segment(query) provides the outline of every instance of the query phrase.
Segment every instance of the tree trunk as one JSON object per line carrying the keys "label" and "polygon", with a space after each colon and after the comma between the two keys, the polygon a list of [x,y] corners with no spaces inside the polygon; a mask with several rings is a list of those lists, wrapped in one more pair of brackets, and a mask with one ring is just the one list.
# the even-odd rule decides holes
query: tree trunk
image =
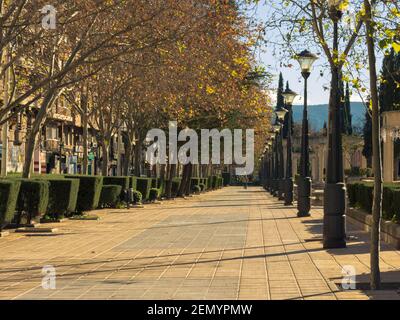
{"label": "tree trunk", "polygon": [[43,123],[46,118],[47,112],[49,108],[52,104],[54,100],[56,89],[51,89],[46,96],[41,106],[33,124],[30,132],[27,139],[26,144],[27,144],[26,149],[25,159],[23,167],[23,171],[22,178],[30,178],[31,174],[31,169],[33,157],[35,146],[37,139],[36,139],[39,132],[42,127]]}
{"label": "tree trunk", "polygon": [[139,138],[137,142],[135,145],[135,175],[139,177],[140,177],[142,172],[141,169],[141,155],[142,145],[140,140]]}
{"label": "tree trunk", "polygon": [[168,166],[170,167],[169,174],[166,186],[166,196],[168,199],[172,198],[172,181],[175,176],[176,172],[177,166],[178,165],[174,164]]}
{"label": "tree trunk", "polygon": [[380,252],[380,228],[382,212],[382,162],[381,155],[380,132],[379,104],[377,84],[378,80],[376,68],[376,59],[374,38],[375,32],[373,24],[373,15],[371,5],[375,1],[364,0],[364,3],[366,11],[366,23],[367,33],[366,37],[367,41],[369,66],[370,84],[372,108],[372,136],[373,158],[374,184],[373,204],[372,213],[371,240],[371,251],[370,255],[371,273],[370,284],[372,290],[379,290],[381,285],[379,260]]}
{"label": "tree trunk", "polygon": [[186,188],[186,184],[188,176],[188,173],[189,165],[187,164],[183,166],[182,173],[182,178],[178,193],[178,196],[181,197],[185,195]]}
{"label": "tree trunk", "polygon": [[104,177],[108,176],[109,160],[109,145],[105,142],[104,142],[101,144],[102,148],[102,176],[104,176]]}
{"label": "tree trunk", "polygon": [[190,195],[191,191],[190,184],[191,186],[191,179],[193,172],[193,165],[194,164],[190,163],[188,165],[188,170],[186,182],[185,187],[185,195]]}
{"label": "tree trunk", "polygon": [[87,103],[86,96],[83,96],[81,101],[82,105],[83,112],[82,116],[83,136],[83,161],[82,172],[84,175],[88,174],[88,126]]}
{"label": "tree trunk", "polygon": [[132,147],[129,141],[125,145],[125,156],[124,163],[123,174],[124,176],[128,176],[129,174],[129,168],[132,157]]}

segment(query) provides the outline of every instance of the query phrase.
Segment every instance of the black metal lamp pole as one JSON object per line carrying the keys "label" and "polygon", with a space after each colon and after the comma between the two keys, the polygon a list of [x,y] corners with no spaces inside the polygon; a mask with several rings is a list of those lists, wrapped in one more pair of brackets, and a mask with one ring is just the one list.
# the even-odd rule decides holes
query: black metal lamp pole
{"label": "black metal lamp pole", "polygon": [[277,165],[276,156],[276,138],[274,135],[270,138],[274,139],[272,141],[272,148],[271,153],[272,151],[271,157],[272,161],[271,172],[271,183],[270,194],[273,196],[275,196],[276,188],[276,169]]}
{"label": "black metal lamp pole", "polygon": [[269,142],[268,141],[267,159],[267,170],[268,174],[267,183],[267,191],[269,191],[270,193],[271,187],[272,171],[272,167],[271,150],[271,143]]}
{"label": "black metal lamp pole", "polygon": [[277,122],[278,123],[277,130],[279,130],[277,134],[278,142],[278,152],[279,166],[277,172],[278,170],[278,199],[280,200],[284,200],[285,188],[285,170],[284,165],[283,142],[283,136],[284,120],[287,113],[287,109],[283,108],[280,108],[276,110]]}
{"label": "black metal lamp pole", "polygon": [[289,89],[289,84],[283,94],[288,112],[287,121],[287,154],[285,184],[285,206],[289,206],[293,205],[293,179],[292,158],[292,119],[293,115],[292,106],[293,102],[297,95],[297,93]]}
{"label": "black metal lamp pole", "polygon": [[307,99],[308,99],[307,94],[308,90],[307,86],[309,77],[311,72],[312,64],[318,59],[315,55],[306,50],[297,55],[298,60],[301,66],[302,71],[302,75],[305,81],[304,90],[304,103],[302,127],[301,147],[300,166],[300,174],[297,182],[298,184],[298,200],[297,204],[298,212],[298,217],[305,217],[310,215],[311,203],[311,182],[309,162],[309,127],[308,122]]}
{"label": "black metal lamp pole", "polygon": [[[342,141],[340,125],[340,115],[339,111],[340,105],[340,73],[339,66],[336,64],[332,71],[331,92],[329,107],[328,145],[327,168],[326,183],[324,193],[324,212],[323,235],[323,248],[342,248],[346,247],[346,233],[345,226],[346,202],[345,200],[346,190],[344,182],[342,146]],[[336,61],[339,56],[338,31],[338,25],[343,13],[338,9],[341,2],[340,0],[329,0],[330,10],[330,16],[333,21],[334,28],[333,39],[333,50]]]}

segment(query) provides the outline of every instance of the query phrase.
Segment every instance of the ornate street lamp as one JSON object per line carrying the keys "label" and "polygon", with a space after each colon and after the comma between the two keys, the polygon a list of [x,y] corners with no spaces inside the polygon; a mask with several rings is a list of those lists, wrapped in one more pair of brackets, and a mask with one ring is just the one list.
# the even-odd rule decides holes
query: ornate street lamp
{"label": "ornate street lamp", "polygon": [[277,139],[278,137],[277,144],[278,169],[277,171],[278,179],[277,183],[278,193],[277,195],[279,200],[284,200],[285,186],[285,179],[284,159],[283,150],[283,126],[285,117],[288,111],[288,110],[284,108],[280,108],[276,110],[277,121],[279,124],[279,130],[277,134]]}
{"label": "ornate street lamp", "polygon": [[302,127],[301,145],[300,168],[300,174],[297,182],[298,186],[298,201],[297,205],[298,209],[298,217],[310,216],[311,200],[311,183],[309,163],[309,131],[307,107],[307,82],[312,70],[313,63],[319,58],[317,56],[306,50],[297,55],[297,59],[301,68],[301,73],[305,81],[304,92],[304,105]]}
{"label": "ornate street lamp", "polygon": [[[340,88],[341,72],[339,64],[335,63],[332,69],[331,91],[329,107],[328,144],[328,149],[326,175],[326,181],[324,193],[324,212],[323,235],[323,248],[342,248],[346,247],[346,232],[345,228],[346,200],[346,191],[344,182],[342,144],[342,138],[340,124],[340,110],[341,100]],[[334,61],[338,61],[339,55],[339,44],[338,25],[342,15],[340,8],[341,0],[329,0],[329,13],[333,23],[333,57]]]}
{"label": "ornate street lamp", "polygon": [[273,133],[270,138],[271,140],[271,167],[270,186],[270,190],[269,190],[271,195],[274,196],[276,191],[276,170],[277,166],[276,155],[276,135],[275,128],[272,128],[271,133]]}
{"label": "ornate street lamp", "polygon": [[292,157],[292,105],[295,99],[298,95],[297,93],[289,89],[288,85],[283,94],[288,111],[287,132],[287,153],[285,185],[285,205],[290,207],[293,203],[293,180]]}
{"label": "ornate street lamp", "polygon": [[266,190],[270,192],[272,187],[272,155],[272,150],[271,152],[272,147],[272,143],[269,139],[267,142],[267,143],[266,162],[267,160],[267,186]]}

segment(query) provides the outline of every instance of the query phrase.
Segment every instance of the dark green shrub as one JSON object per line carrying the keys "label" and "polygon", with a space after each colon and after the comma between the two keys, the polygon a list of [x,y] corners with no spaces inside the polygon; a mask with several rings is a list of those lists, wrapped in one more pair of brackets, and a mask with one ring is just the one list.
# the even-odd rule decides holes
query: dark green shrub
{"label": "dark green shrub", "polygon": [[165,179],[161,179],[161,178],[157,180],[157,189],[161,190],[160,191],[160,196],[164,196],[165,194],[166,187],[166,183]]}
{"label": "dark green shrub", "polygon": [[143,199],[144,200],[148,200],[149,198],[152,180],[151,178],[145,178],[139,177],[141,178],[137,178],[137,190],[141,192]]}
{"label": "dark green shrub", "polygon": [[151,188],[158,188],[158,179],[156,178],[151,178]]}
{"label": "dark green shrub", "polygon": [[354,207],[355,205],[356,207],[357,199],[357,184],[348,184],[347,186],[347,190],[349,201],[350,206]]}
{"label": "dark green shrub", "polygon": [[172,197],[176,197],[178,193],[182,179],[180,178],[175,178],[172,180],[171,195]]}
{"label": "dark green shrub", "polygon": [[98,207],[102,188],[103,184],[103,177],[99,176],[72,175],[66,175],[66,178],[71,179],[79,179],[80,183],[79,187],[78,198],[76,209],[77,212],[80,213],[87,211],[94,210]]}
{"label": "dark green shrub", "polygon": [[102,208],[115,208],[120,201],[120,196],[122,188],[120,185],[103,185],[99,202],[99,206]]}
{"label": "dark green shrub", "polygon": [[198,185],[194,185],[192,191],[197,194],[198,193],[202,192],[201,191],[201,187]]}
{"label": "dark green shrub", "polygon": [[134,190],[133,193],[133,203],[136,204],[140,204],[142,201],[142,195],[140,191]]}
{"label": "dark green shrub", "polygon": [[392,203],[391,214],[388,216],[388,220],[392,220],[393,222],[400,223],[400,190],[398,189],[392,189]]}
{"label": "dark green shrub", "polygon": [[17,180],[2,180],[0,183],[0,231],[3,226],[11,222],[14,216],[18,198],[21,182]]}
{"label": "dark green shrub", "polygon": [[33,218],[37,218],[42,216],[46,214],[47,209],[49,200],[49,187],[50,183],[46,180],[39,180],[21,179],[21,185],[17,203],[17,210],[18,214],[17,221],[19,224],[21,220],[21,216],[23,213],[27,214],[28,222],[30,222]]}
{"label": "dark green shrub", "polygon": [[382,215],[385,220],[391,220],[393,217],[393,213],[392,209],[394,200],[396,200],[393,197],[395,193],[395,189],[384,187],[383,190],[382,212]]}
{"label": "dark green shrub", "polygon": [[[372,213],[373,195],[373,184],[369,182],[365,183],[360,182],[358,183],[348,184],[347,189],[349,200],[350,205],[361,208],[368,213]],[[384,220],[391,220],[397,222],[400,220],[400,191],[399,184],[390,183],[384,184],[383,193],[382,209],[383,215]]]}
{"label": "dark green shrub", "polygon": [[160,194],[160,190],[156,188],[151,188],[149,194],[149,201],[155,201],[159,198]]}
{"label": "dark green shrub", "polygon": [[131,177],[130,178],[130,188],[134,188],[132,189],[137,190],[137,177],[133,176]]}
{"label": "dark green shrub", "polygon": [[211,176],[209,176],[207,180],[207,188],[208,190],[212,190],[213,188],[213,177]]}
{"label": "dark green shrub", "polygon": [[196,178],[191,178],[190,184],[190,188],[193,192],[195,186],[198,186],[201,182],[201,178],[198,178],[194,177]]}
{"label": "dark green shrub", "polygon": [[79,189],[79,185],[80,181],[77,179],[54,179],[56,178],[47,180],[49,183],[49,201],[47,211],[47,215],[52,218],[60,218],[64,216],[67,216],[76,211],[77,202]]}
{"label": "dark green shrub", "polygon": [[119,196],[121,201],[123,201],[125,197],[124,191],[130,188],[130,177],[125,177],[121,176],[119,177],[104,177],[103,180],[103,185],[120,185],[121,187],[121,193]]}
{"label": "dark green shrub", "polygon": [[219,176],[217,178],[217,186],[218,188],[222,188],[224,185],[224,181],[223,177]]}
{"label": "dark green shrub", "polygon": [[223,186],[227,186],[231,184],[231,174],[229,172],[226,172],[222,173],[223,182]]}

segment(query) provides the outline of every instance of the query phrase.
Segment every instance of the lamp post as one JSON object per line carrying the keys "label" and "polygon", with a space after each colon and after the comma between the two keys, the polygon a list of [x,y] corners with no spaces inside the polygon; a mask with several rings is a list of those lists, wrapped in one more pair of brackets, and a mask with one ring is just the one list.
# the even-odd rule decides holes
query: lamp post
{"label": "lamp post", "polygon": [[273,149],[274,163],[273,174],[274,178],[273,183],[273,196],[275,197],[279,197],[279,180],[280,176],[279,171],[280,166],[279,147],[279,132],[281,127],[279,123],[278,122],[273,126],[274,134],[274,151]]}
{"label": "lamp post", "polygon": [[294,101],[298,94],[290,89],[288,85],[283,94],[288,112],[287,131],[287,152],[285,184],[285,205],[290,207],[293,203],[293,180],[292,157],[292,105]]}
{"label": "lamp post", "polygon": [[[332,68],[331,90],[329,108],[328,143],[328,148],[326,182],[324,193],[324,212],[323,235],[323,248],[342,248],[346,247],[345,215],[346,211],[345,198],[345,189],[343,169],[342,141],[340,123],[340,86],[341,72],[339,63],[335,62]],[[342,0],[329,0],[329,15],[333,22],[333,59],[338,62],[339,52],[339,46],[338,25],[343,13],[339,9]]]}
{"label": "lamp post", "polygon": [[275,134],[275,130],[273,128],[271,139],[271,167],[270,190],[269,190],[271,195],[273,196],[275,195],[276,187],[276,154],[275,149],[276,151],[275,145],[276,147],[275,138],[276,138]]}
{"label": "lamp post", "polygon": [[278,156],[279,163],[277,172],[278,174],[278,199],[280,200],[284,200],[285,188],[285,170],[284,166],[283,143],[283,126],[286,113],[287,114],[288,110],[284,108],[279,108],[276,112],[277,120],[279,124],[279,130],[277,134],[278,140],[277,139],[278,144],[277,148]]}
{"label": "lamp post", "polygon": [[319,58],[317,56],[306,50],[305,50],[296,56],[301,68],[301,73],[305,81],[304,90],[304,105],[302,127],[301,145],[300,168],[300,173],[298,181],[298,201],[297,205],[298,209],[298,217],[305,217],[310,215],[311,201],[311,183],[309,163],[309,132],[308,123],[307,100],[307,85],[308,79],[311,73],[313,63]]}
{"label": "lamp post", "polygon": [[272,169],[271,148],[272,144],[271,141],[267,141],[266,154],[266,165],[267,177],[266,186],[266,190],[269,191],[271,190]]}

